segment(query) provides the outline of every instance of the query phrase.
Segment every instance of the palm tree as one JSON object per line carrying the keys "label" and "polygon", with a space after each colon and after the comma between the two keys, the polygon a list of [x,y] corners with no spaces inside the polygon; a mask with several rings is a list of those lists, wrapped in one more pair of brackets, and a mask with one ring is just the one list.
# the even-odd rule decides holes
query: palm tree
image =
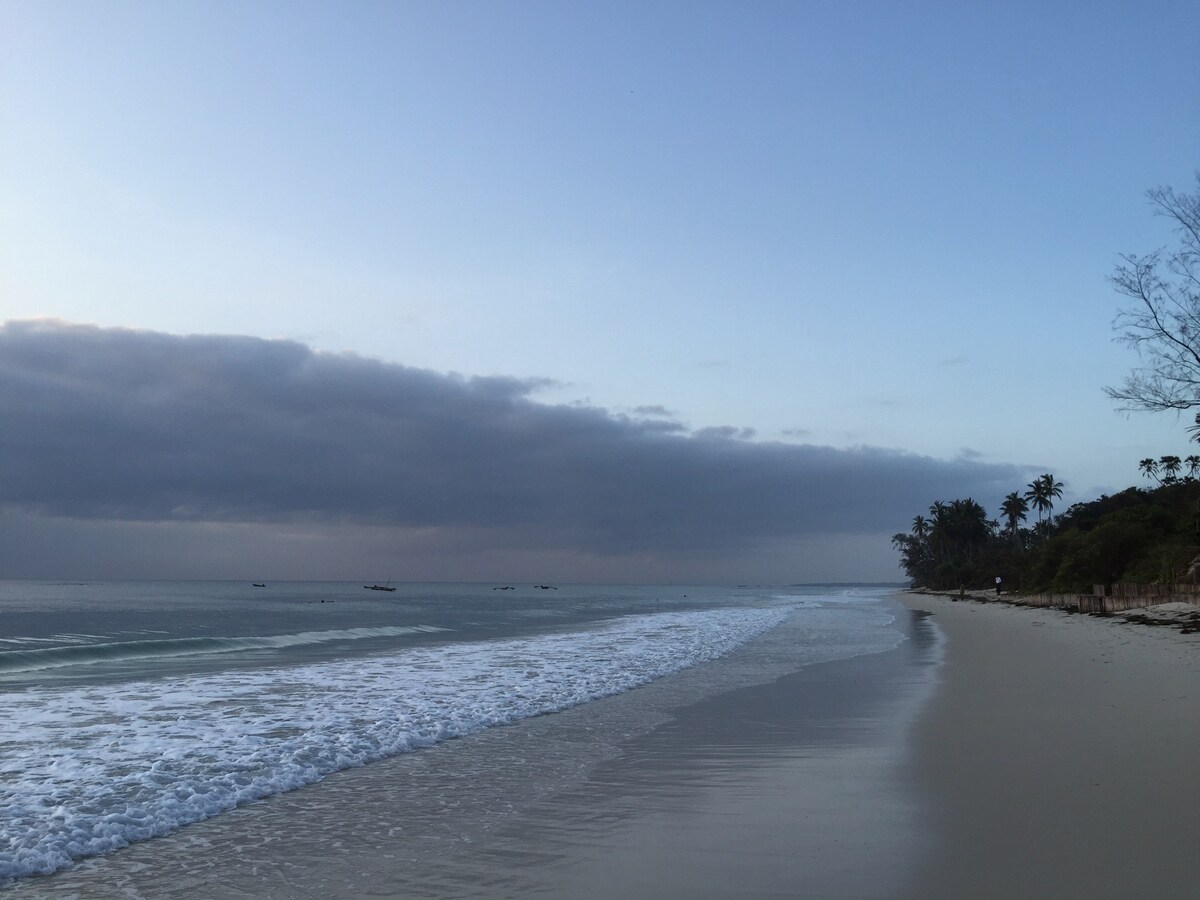
{"label": "palm tree", "polygon": [[911,530],[912,534],[919,539],[923,539],[929,534],[930,524],[924,517],[918,514],[913,520]]}
{"label": "palm tree", "polygon": [[1053,500],[1056,498],[1061,498],[1063,494],[1063,483],[1055,481],[1053,477],[1049,472],[1040,477],[1045,489],[1047,518],[1052,511],[1053,507]]}
{"label": "palm tree", "polygon": [[1195,424],[1186,429],[1191,433],[1193,442],[1194,441],[1200,442],[1200,413],[1197,413],[1195,417]]}
{"label": "palm tree", "polygon": [[1047,502],[1044,483],[1039,477],[1028,484],[1028,490],[1024,493],[1024,498],[1039,513],[1039,522],[1041,521]]}
{"label": "palm tree", "polygon": [[1200,471],[1200,455],[1188,455],[1184,461],[1188,467],[1188,479],[1195,479]]}
{"label": "palm tree", "polygon": [[1039,523],[1042,519],[1044,514],[1048,515],[1053,510],[1053,498],[1062,496],[1062,482],[1056,482],[1050,473],[1046,473],[1029,484],[1029,489],[1024,496],[1039,513]]}
{"label": "palm tree", "polygon": [[1158,477],[1158,471],[1159,465],[1158,461],[1152,458],[1145,458],[1139,462],[1139,470],[1148,478],[1153,478],[1161,483]]}
{"label": "palm tree", "polygon": [[1006,520],[1008,529],[1016,540],[1018,534],[1019,524],[1026,519],[1029,506],[1028,501],[1015,491],[1007,495],[1001,507],[1002,514]]}
{"label": "palm tree", "polygon": [[940,560],[953,553],[953,546],[951,516],[951,507],[943,501],[938,500],[929,507],[928,542],[930,550],[934,557]]}
{"label": "palm tree", "polygon": [[986,513],[983,507],[972,499],[953,500],[946,513],[944,526],[946,541],[954,554],[964,556],[968,559],[972,559],[985,548],[991,533]]}
{"label": "palm tree", "polygon": [[1178,456],[1170,455],[1165,455],[1159,460],[1163,473],[1162,483],[1167,484],[1177,482],[1177,476],[1182,464],[1182,460]]}

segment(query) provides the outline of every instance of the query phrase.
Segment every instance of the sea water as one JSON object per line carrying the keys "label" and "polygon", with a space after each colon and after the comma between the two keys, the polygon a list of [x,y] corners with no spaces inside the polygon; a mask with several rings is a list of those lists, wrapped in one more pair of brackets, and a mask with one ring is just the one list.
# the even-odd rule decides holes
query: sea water
{"label": "sea water", "polygon": [[[743,588],[402,584],[389,593],[341,583],[94,583],[0,582],[0,885],[65,884],[65,873],[81,862],[148,842],[146,854],[171,844],[150,840],[363,766],[379,765],[450,741],[619,696],[651,683],[698,696],[772,678],[815,662],[883,652],[905,639],[880,589]],[[476,784],[471,801],[486,806],[490,791],[522,796],[582,769],[633,731],[653,728],[661,711],[633,703],[618,717],[583,719],[548,720],[536,745],[556,749],[542,760],[525,745],[518,772],[499,750],[462,758]],[[375,816],[411,821],[421,810],[377,810]],[[586,730],[586,740],[566,740],[569,721]],[[431,802],[423,794],[406,800],[415,807]],[[667,679],[688,670],[691,680]]]}

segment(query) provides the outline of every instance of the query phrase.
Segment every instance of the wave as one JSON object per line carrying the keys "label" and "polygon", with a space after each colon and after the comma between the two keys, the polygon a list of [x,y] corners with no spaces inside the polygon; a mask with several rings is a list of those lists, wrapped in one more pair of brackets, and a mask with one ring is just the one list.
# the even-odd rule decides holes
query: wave
{"label": "wave", "polygon": [[449,629],[427,625],[370,627],[250,637],[200,637],[79,644],[46,648],[0,651],[0,675],[22,673],[46,669],[126,661],[230,653],[267,649],[277,649],[343,640],[356,640],[448,631]]}
{"label": "wave", "polygon": [[[239,671],[72,689],[33,689],[7,694],[5,714],[12,726],[0,765],[0,886],[18,878],[54,872],[74,861],[168,833],[234,807],[318,781],[333,772],[613,695],[722,655],[787,618],[790,611],[727,609],[627,617],[590,630],[505,640],[416,646],[388,654],[284,668]],[[354,629],[342,634],[378,633],[379,629]],[[299,634],[274,639],[299,641]]]}

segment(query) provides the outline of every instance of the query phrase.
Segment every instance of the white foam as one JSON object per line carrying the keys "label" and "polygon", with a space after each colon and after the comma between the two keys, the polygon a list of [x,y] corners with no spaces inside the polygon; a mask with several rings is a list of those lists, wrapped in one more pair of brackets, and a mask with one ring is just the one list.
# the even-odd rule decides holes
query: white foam
{"label": "white foam", "polygon": [[75,860],[169,832],[243,803],[308,784],[331,772],[616,693],[719,656],[786,619],[788,609],[727,609],[628,617],[593,630],[502,641],[417,647],[389,655],[280,669],[248,671],[66,690],[34,689],[6,694],[6,734],[0,737],[0,848],[0,882],[37,873],[48,874]]}

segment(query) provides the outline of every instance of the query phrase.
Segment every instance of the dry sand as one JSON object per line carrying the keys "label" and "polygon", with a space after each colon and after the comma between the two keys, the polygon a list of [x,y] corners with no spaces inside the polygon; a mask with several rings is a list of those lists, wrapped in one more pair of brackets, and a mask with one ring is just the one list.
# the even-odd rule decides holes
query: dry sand
{"label": "dry sand", "polygon": [[947,638],[941,686],[919,723],[913,742],[919,781],[931,798],[938,844],[907,893],[914,897],[1194,897],[1200,895],[1200,634],[1048,610],[910,594],[901,598],[910,608],[929,611]]}

